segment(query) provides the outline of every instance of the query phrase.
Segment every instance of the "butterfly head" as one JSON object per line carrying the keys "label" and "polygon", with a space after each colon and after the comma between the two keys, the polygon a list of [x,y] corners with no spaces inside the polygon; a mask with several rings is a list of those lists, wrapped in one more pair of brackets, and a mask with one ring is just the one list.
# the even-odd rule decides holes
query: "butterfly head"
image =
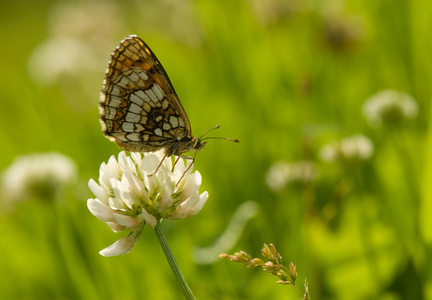
{"label": "butterfly head", "polygon": [[203,138],[203,136],[213,129],[219,128],[219,125],[218,125],[204,133],[201,137],[198,138],[187,136],[176,142],[168,144],[166,148],[165,148],[167,157],[173,155],[180,156],[184,153],[192,150],[196,152],[200,151],[207,143],[202,140],[209,139],[223,139],[235,142],[240,142],[236,139],[225,138],[221,137],[207,137]]}
{"label": "butterfly head", "polygon": [[208,142],[201,142],[203,141],[199,138],[195,138],[192,140],[194,143],[192,149],[193,151],[197,152],[202,150],[203,148],[207,143]]}
{"label": "butterfly head", "polygon": [[202,143],[200,138],[190,137],[185,137],[177,143],[173,144],[173,147],[177,147],[174,149],[168,149],[170,154],[171,153],[177,155],[181,155],[182,153],[187,152],[193,150],[194,152],[198,152],[199,151],[205,146],[206,142]]}

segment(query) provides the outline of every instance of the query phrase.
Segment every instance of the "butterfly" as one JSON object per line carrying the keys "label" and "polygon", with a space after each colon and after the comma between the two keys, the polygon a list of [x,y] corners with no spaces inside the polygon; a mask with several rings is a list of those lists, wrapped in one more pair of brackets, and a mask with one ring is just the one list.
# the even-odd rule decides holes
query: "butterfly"
{"label": "butterfly", "polygon": [[[165,149],[165,157],[176,156],[193,160],[196,159],[182,154],[191,150],[199,151],[207,144],[202,137],[209,131],[220,127],[217,126],[209,130],[199,138],[192,137],[191,126],[185,110],[182,105],[166,72],[155,55],[142,39],[135,35],[129,35],[114,49],[109,62],[103,85],[100,102],[100,118],[103,132],[107,138],[115,142],[117,146],[131,152],[153,152],[161,149]],[[236,142],[234,139],[222,138]],[[219,137],[207,137],[207,139]]]}

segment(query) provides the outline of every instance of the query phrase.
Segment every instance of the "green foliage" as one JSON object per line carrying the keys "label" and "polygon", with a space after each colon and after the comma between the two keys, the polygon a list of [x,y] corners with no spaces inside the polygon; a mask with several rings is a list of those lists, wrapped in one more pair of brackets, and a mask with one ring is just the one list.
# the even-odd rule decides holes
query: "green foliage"
{"label": "green foliage", "polygon": [[[120,237],[87,211],[86,200],[93,197],[87,187],[88,179],[98,177],[99,164],[121,151],[101,134],[98,118],[98,101],[104,73],[111,51],[126,35],[137,34],[150,46],[164,66],[188,114],[195,137],[217,124],[222,126],[212,134],[241,139],[239,144],[213,140],[198,154],[194,168],[203,175],[202,191],[208,190],[210,197],[201,214],[181,222],[163,221],[162,227],[177,261],[197,299],[298,299],[298,295],[259,270],[248,270],[222,260],[208,265],[197,265],[191,254],[194,248],[209,246],[220,236],[240,204],[253,199],[259,206],[259,215],[248,222],[234,248],[224,249],[219,253],[243,249],[249,253],[268,243],[277,245],[279,253],[297,266],[299,283],[307,277],[311,299],[432,299],[431,247],[432,239],[432,175],[430,113],[432,66],[430,30],[432,26],[432,4],[425,0],[379,1],[288,1],[279,0],[219,1],[148,1],[38,1],[8,1],[0,11],[2,46],[0,133],[3,154],[0,169],[6,169],[18,155],[56,151],[71,157],[78,165],[79,181],[51,199],[28,199],[1,214],[0,270],[4,276],[0,283],[1,299],[178,299],[180,292],[153,232],[147,228],[130,254],[111,258],[102,257],[97,253]],[[416,100],[419,110],[417,117],[395,127],[370,128],[362,114],[363,103],[371,96],[384,89],[392,89],[409,94]],[[321,146],[359,133],[370,138],[374,146],[373,158],[361,164],[327,163],[320,158]],[[283,190],[273,191],[266,185],[266,173],[276,161],[296,162],[304,160],[314,162],[319,176],[314,182],[287,185]],[[9,202],[8,196],[1,192],[1,202]]]}

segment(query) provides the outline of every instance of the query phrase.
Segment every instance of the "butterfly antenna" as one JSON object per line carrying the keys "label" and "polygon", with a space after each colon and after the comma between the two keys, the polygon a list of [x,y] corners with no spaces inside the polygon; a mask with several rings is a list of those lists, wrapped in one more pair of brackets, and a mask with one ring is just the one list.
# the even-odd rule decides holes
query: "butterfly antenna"
{"label": "butterfly antenna", "polygon": [[201,136],[199,139],[202,141],[208,139],[222,139],[227,140],[238,143],[239,142],[241,142],[237,139],[234,139],[222,137],[211,137],[201,138],[204,136],[209,132],[215,129],[217,129],[221,126],[219,124],[214,127],[208,130],[202,135]]}
{"label": "butterfly antenna", "polygon": [[202,137],[206,135],[207,133],[211,131],[219,128],[220,126],[219,124],[215,126],[216,127],[211,128],[202,134],[199,138],[199,140],[202,140]]}
{"label": "butterfly antenna", "polygon": [[202,139],[201,138],[201,142],[202,140],[211,139],[220,139],[227,140],[238,143],[241,141],[238,139],[234,139],[223,137],[207,137]]}

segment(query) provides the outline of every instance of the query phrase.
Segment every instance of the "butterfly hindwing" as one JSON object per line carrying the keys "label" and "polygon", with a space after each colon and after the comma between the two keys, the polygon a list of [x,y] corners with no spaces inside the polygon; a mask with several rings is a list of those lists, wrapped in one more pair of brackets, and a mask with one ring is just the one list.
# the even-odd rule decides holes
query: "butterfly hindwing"
{"label": "butterfly hindwing", "polygon": [[108,138],[116,142],[118,146],[129,151],[142,152],[156,151],[162,148],[172,148],[174,144],[178,144],[182,139],[191,140],[191,130],[188,118],[163,67],[150,49],[139,37],[133,35],[125,38],[116,48],[111,57],[106,74],[100,102],[101,119],[104,133]]}

